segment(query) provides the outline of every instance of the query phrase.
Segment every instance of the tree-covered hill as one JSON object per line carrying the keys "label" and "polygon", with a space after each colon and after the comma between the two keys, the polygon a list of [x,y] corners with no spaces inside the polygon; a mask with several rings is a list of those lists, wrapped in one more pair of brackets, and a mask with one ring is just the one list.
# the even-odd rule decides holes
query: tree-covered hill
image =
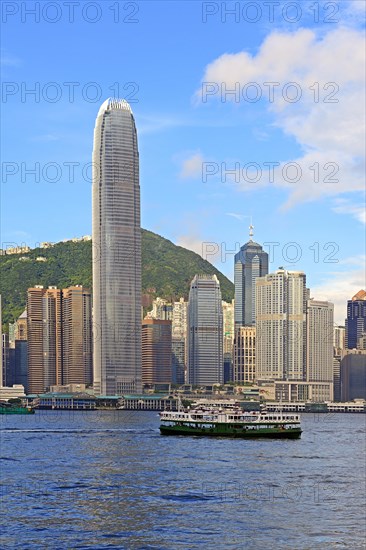
{"label": "tree-covered hill", "polygon": [[[3,323],[13,322],[24,310],[26,303],[26,292],[28,288],[37,285],[47,286],[52,285],[64,288],[72,285],[81,284],[91,288],[92,284],[92,241],[82,241],[76,242],[68,241],[59,243],[48,249],[38,248],[26,254],[0,256],[0,294],[2,295]],[[220,281],[223,300],[231,301],[233,297],[233,284],[212,265],[197,254],[182,247],[175,245],[170,241],[158,235],[146,230],[142,230],[142,283],[143,293],[154,297],[158,296],[171,300],[177,299],[182,296],[188,299],[189,285],[195,274],[216,274]],[[36,261],[40,257],[47,261]]]}

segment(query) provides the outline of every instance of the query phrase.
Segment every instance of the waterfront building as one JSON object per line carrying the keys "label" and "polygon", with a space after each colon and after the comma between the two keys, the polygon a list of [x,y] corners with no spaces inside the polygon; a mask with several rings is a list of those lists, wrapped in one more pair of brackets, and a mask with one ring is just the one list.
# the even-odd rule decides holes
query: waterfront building
{"label": "waterfront building", "polygon": [[256,328],[252,326],[237,327],[234,344],[234,359],[233,380],[237,383],[254,383],[256,378],[255,359],[255,342]]}
{"label": "waterfront building", "polygon": [[62,299],[61,290],[52,286],[46,289],[42,286],[38,285],[33,288],[28,289],[27,298],[27,322],[28,344],[28,390],[32,393],[42,393],[48,386],[56,384],[61,384],[62,380]]}
{"label": "waterfront building", "polygon": [[329,302],[310,299],[307,303],[306,331],[307,335],[306,344],[306,380],[311,382],[316,381],[333,382],[333,346],[334,318],[334,305]]}
{"label": "waterfront building", "polygon": [[137,392],[141,391],[141,237],[140,214],[139,158],[136,127],[131,108],[125,100],[109,99],[100,106],[95,125],[93,156],[93,232],[93,305],[94,327],[98,334],[94,336],[94,386],[96,393],[111,395]]}
{"label": "waterfront building", "polygon": [[146,318],[142,322],[142,383],[147,384],[172,383],[172,340],[171,321],[167,320],[153,319]]}
{"label": "waterfront building", "polygon": [[90,289],[77,285],[63,290],[63,312],[62,325],[63,347],[63,373],[62,380],[63,384],[83,384],[88,385],[92,384],[92,318],[91,295]]}
{"label": "waterfront building", "polygon": [[15,340],[14,359],[14,374],[13,385],[21,385],[24,387],[26,394],[28,391],[28,344],[27,340]]}
{"label": "waterfront building", "polygon": [[186,359],[186,339],[184,338],[180,339],[174,338],[172,340],[172,383],[181,385],[185,383]]}
{"label": "waterfront building", "polygon": [[340,370],[341,356],[339,355],[334,355],[333,360],[333,375],[334,397],[334,401],[336,402],[340,402],[341,400],[341,385]]}
{"label": "waterfront building", "polygon": [[366,399],[366,350],[359,350],[353,349],[351,350],[345,350],[342,357],[340,365],[341,389],[341,400],[346,402],[356,399]]}
{"label": "waterfront building", "polygon": [[[76,286],[61,290],[54,287],[35,286],[29,289],[27,295],[27,331],[28,341],[15,340],[19,349],[17,355],[19,363],[15,370],[18,376],[24,376],[23,368],[25,354],[27,358],[27,384],[23,378],[26,389],[31,393],[43,393],[49,386],[73,383],[92,384],[92,336],[91,295],[89,290],[81,286]],[[21,342],[28,343],[26,348]]]}
{"label": "waterfront building", "polygon": [[241,247],[239,252],[234,256],[234,274],[235,296],[235,327],[255,325],[255,294],[256,288],[255,284],[256,278],[264,276],[268,274],[268,255],[263,249],[261,245],[252,240],[253,234],[253,226],[251,225],[249,234],[250,240]]}
{"label": "waterfront building", "polygon": [[304,380],[306,359],[306,313],[308,293],[306,286],[306,277],[303,272],[289,271],[281,268],[275,272],[256,279],[256,348],[255,355],[257,380]]}
{"label": "waterfront building", "polygon": [[345,331],[346,349],[356,349],[359,339],[366,330],[366,293],[364,290],[360,290],[357,294],[352,297],[352,299],[347,302],[347,318],[345,322]]}
{"label": "waterfront building", "polygon": [[195,275],[191,283],[189,295],[188,310],[188,383],[196,385],[222,384],[224,380],[223,353],[223,317],[220,284],[216,275]]}
{"label": "waterfront building", "polygon": [[275,381],[275,400],[280,403],[299,402],[309,402],[322,403],[328,401],[333,401],[333,382],[318,382],[296,381]]}

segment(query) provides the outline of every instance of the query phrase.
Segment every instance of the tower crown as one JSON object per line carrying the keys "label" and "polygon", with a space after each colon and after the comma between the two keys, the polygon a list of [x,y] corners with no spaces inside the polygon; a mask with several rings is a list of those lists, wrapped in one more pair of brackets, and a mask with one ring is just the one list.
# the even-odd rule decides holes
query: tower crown
{"label": "tower crown", "polygon": [[126,100],[122,99],[114,98],[109,98],[104,101],[100,107],[98,114],[98,116],[101,114],[106,111],[117,110],[123,110],[127,111],[132,114],[132,110],[129,104]]}

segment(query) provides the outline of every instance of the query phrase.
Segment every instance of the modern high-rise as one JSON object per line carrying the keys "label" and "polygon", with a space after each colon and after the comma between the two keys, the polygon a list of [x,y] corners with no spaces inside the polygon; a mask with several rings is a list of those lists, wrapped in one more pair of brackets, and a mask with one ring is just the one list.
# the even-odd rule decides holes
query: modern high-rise
{"label": "modern high-rise", "polygon": [[140,214],[139,158],[136,127],[131,108],[125,100],[108,99],[101,106],[97,116],[94,133],[93,166],[93,190],[92,194],[93,212],[93,269],[94,387],[97,394],[118,395],[128,392],[137,392],[141,390],[141,239]]}
{"label": "modern high-rise", "polygon": [[359,350],[354,349],[350,350],[345,350],[342,355],[343,356],[340,365],[341,389],[341,401],[350,401],[356,399],[362,399],[366,400],[366,350]]}
{"label": "modern high-rise", "polygon": [[3,387],[4,383],[4,379],[3,366],[4,368],[3,361],[3,346],[2,325],[2,297],[0,294],[0,387]]}
{"label": "modern high-rise", "polygon": [[222,384],[224,379],[223,356],[223,323],[222,300],[219,279],[214,275],[195,275],[191,283],[188,306],[188,383],[196,385],[209,385],[217,383]]}
{"label": "modern high-rise", "polygon": [[239,252],[235,255],[234,262],[235,307],[235,327],[255,325],[255,284],[256,278],[264,276],[268,274],[268,255],[263,249],[261,245],[252,240],[253,232],[253,226],[250,226],[250,240],[241,247]]}
{"label": "modern high-rise", "polygon": [[281,268],[275,272],[256,279],[256,376],[258,380],[304,380],[306,359],[306,314],[308,294],[306,287],[306,275],[302,272],[288,271]]}
{"label": "modern high-rise", "polygon": [[63,315],[62,324],[63,346],[63,384],[81,384],[90,385],[92,381],[92,321],[91,294],[89,290],[82,286],[77,285],[63,290]]}
{"label": "modern high-rise", "polygon": [[186,361],[186,338],[179,339],[175,338],[172,341],[172,383],[181,385],[185,383]]}
{"label": "modern high-rise", "polygon": [[256,328],[252,326],[246,327],[238,327],[235,334],[234,353],[234,367],[233,365],[234,382],[239,383],[254,383],[256,378],[255,361],[255,342]]}
{"label": "modern high-rise", "polygon": [[360,290],[357,294],[352,297],[352,299],[347,302],[347,318],[345,322],[346,346],[347,349],[356,349],[357,347],[358,341],[366,330],[366,291]]}
{"label": "modern high-rise", "polygon": [[27,312],[28,354],[28,389],[29,393],[43,393],[50,385],[62,384],[62,298],[61,291],[55,287],[50,287],[46,289],[42,286],[36,286],[27,290]]}
{"label": "modern high-rise", "polygon": [[182,339],[182,338],[186,339],[187,331],[187,309],[188,303],[184,301],[183,296],[178,302],[174,302],[173,306],[172,323],[172,335],[173,339]]}
{"label": "modern high-rise", "polygon": [[306,347],[306,380],[310,382],[320,381],[325,382],[333,382],[333,347],[334,325],[334,305],[329,302],[310,299],[307,303],[307,317],[306,330],[307,334]]}
{"label": "modern high-rise", "polygon": [[154,319],[150,318],[145,318],[142,322],[142,380],[143,384],[156,384],[163,383],[167,384],[172,382],[172,352],[171,321],[167,320]]}

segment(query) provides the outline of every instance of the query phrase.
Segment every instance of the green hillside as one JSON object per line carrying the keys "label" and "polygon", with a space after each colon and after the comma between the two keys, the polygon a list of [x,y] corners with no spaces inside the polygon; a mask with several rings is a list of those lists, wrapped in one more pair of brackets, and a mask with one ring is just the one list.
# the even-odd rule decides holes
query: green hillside
{"label": "green hillside", "polygon": [[[62,288],[72,285],[81,284],[91,288],[92,284],[92,246],[91,241],[69,242],[59,243],[48,249],[35,249],[25,255],[16,255],[0,256],[0,292],[2,296],[3,312],[3,324],[13,322],[25,309],[27,288],[37,285],[54,285]],[[171,300],[177,299],[182,296],[188,298],[189,286],[194,274],[216,274],[220,281],[223,299],[230,302],[233,297],[233,284],[212,265],[197,254],[174,244],[158,235],[146,230],[142,230],[142,283],[143,293],[154,297],[158,296]],[[46,261],[35,261],[40,256],[46,258]]]}

